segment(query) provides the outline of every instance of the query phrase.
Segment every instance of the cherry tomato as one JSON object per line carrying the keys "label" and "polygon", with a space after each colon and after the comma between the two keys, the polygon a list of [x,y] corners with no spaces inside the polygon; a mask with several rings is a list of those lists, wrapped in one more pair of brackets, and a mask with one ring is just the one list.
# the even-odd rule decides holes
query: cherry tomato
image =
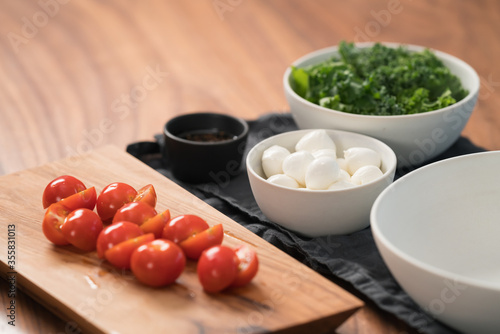
{"label": "cherry tomato", "polygon": [[205,220],[195,215],[188,214],[186,215],[182,215],[172,218],[165,227],[162,234],[162,238],[170,240],[176,243],[178,243],[184,240],[193,235],[203,231],[209,228],[209,226]]}
{"label": "cherry tomato", "polygon": [[137,194],[133,201],[136,202],[143,202],[149,205],[154,208],[155,208],[157,200],[157,197],[155,189],[153,185],[151,184],[150,184],[143,187],[137,191]]}
{"label": "cherry tomato", "polygon": [[105,252],[109,249],[118,244],[124,241],[140,236],[144,234],[138,225],[134,223],[130,222],[118,222],[108,226],[102,230],[97,239],[97,243],[96,247],[99,258],[105,258]]}
{"label": "cherry tomato", "polygon": [[140,226],[146,221],[152,218],[158,214],[155,209],[149,205],[143,202],[129,202],[131,203],[124,204],[121,208],[117,210],[113,218],[112,222],[127,221],[135,223]]}
{"label": "cherry tomato", "polygon": [[185,268],[186,260],[185,256],[181,249],[173,241],[162,239],[157,239],[141,246],[134,251],[131,258],[131,269],[133,273],[140,282],[153,287],[159,287],[174,283]]}
{"label": "cherry tomato", "polygon": [[239,260],[238,274],[235,280],[231,283],[231,287],[239,287],[243,286],[247,284],[254,278],[258,271],[259,263],[257,255],[254,249],[247,245],[240,245],[234,249],[237,256]]}
{"label": "cherry tomato", "polygon": [[67,245],[70,243],[66,239],[61,231],[61,227],[65,219],[70,213],[68,209],[58,202],[57,202],[50,205],[46,211],[42,223],[42,230],[46,238],[50,241],[56,245]]}
{"label": "cherry tomato", "polygon": [[44,190],[42,197],[42,203],[44,209],[48,208],[51,204],[58,202],[62,199],[77,193],[86,189],[86,188],[82,181],[79,180],[72,176],[67,175],[63,175],[53,180],[48,184]]}
{"label": "cherry tomato", "polygon": [[87,251],[91,251],[95,250],[98,237],[103,228],[102,222],[99,216],[92,210],[85,208],[81,208],[73,211],[66,217],[61,227],[61,232],[69,243],[82,250]]}
{"label": "cherry tomato", "polygon": [[131,256],[134,250],[140,246],[154,240],[155,239],[154,234],[148,233],[119,243],[106,251],[105,256],[106,260],[119,269],[130,269]]}
{"label": "cherry tomato", "polygon": [[184,252],[187,258],[194,260],[196,260],[199,258],[203,251],[213,246],[220,245],[223,240],[223,229],[222,224],[218,224],[213,226],[186,239],[180,242],[179,245]]}
{"label": "cherry tomato", "polygon": [[238,272],[239,260],[234,250],[226,246],[213,246],[205,251],[200,256],[197,267],[197,272],[199,280],[205,292],[214,293],[221,291],[230,286],[232,282],[236,279]]}
{"label": "cherry tomato", "polygon": [[81,208],[86,208],[90,210],[93,210],[96,204],[97,197],[95,187],[91,187],[86,189],[75,194],[69,196],[61,200],[60,203],[72,211]]}
{"label": "cherry tomato", "polygon": [[155,236],[155,238],[161,238],[162,236],[163,230],[167,223],[169,222],[170,218],[170,212],[168,209],[163,212],[158,214],[152,218],[144,222],[140,227],[143,231],[145,233],[153,233]]}
{"label": "cherry tomato", "polygon": [[97,211],[103,222],[108,222],[112,220],[117,210],[121,208],[125,204],[133,201],[137,194],[137,191],[131,186],[125,183],[117,182],[110,184],[106,186],[98,196],[96,205]]}

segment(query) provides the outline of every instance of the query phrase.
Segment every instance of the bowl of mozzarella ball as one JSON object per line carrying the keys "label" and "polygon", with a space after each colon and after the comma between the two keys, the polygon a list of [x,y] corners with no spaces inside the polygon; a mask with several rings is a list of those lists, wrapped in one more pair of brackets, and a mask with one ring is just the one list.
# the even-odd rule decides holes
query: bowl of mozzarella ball
{"label": "bowl of mozzarella ball", "polygon": [[263,214],[271,221],[299,234],[309,237],[315,237],[327,235],[340,235],[353,233],[369,226],[369,217],[371,208],[376,198],[394,179],[397,161],[394,151],[381,141],[365,135],[337,130],[316,129],[291,131],[273,136],[258,143],[249,152],[246,159],[247,171],[253,195]]}

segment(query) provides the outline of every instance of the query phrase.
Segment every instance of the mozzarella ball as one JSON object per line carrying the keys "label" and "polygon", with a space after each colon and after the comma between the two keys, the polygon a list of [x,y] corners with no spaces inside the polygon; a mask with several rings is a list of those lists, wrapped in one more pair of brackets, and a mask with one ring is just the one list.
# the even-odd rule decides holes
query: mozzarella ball
{"label": "mozzarella ball", "polygon": [[340,169],[339,174],[338,181],[342,180],[350,182],[351,176],[348,172],[342,169]]}
{"label": "mozzarella ball", "polygon": [[344,180],[340,180],[332,184],[328,187],[328,190],[338,190],[351,188],[356,186],[356,185],[348,181]]}
{"label": "mozzarella ball", "polygon": [[357,185],[361,185],[375,180],[383,176],[382,172],[379,168],[372,165],[369,165],[361,167],[352,175],[351,180],[351,182]]}
{"label": "mozzarella ball", "polygon": [[345,159],[343,158],[337,158],[336,160],[340,168],[346,171],[347,171],[347,164]]}
{"label": "mozzarella ball", "polygon": [[336,150],[330,149],[320,149],[313,152],[312,153],[315,158],[318,158],[324,156],[333,157],[331,158],[337,159],[337,157]]}
{"label": "mozzarella ball", "polygon": [[283,173],[293,178],[298,182],[300,186],[305,186],[305,176],[307,168],[314,159],[313,155],[307,151],[301,151],[292,153],[285,158],[283,162]]}
{"label": "mozzarella ball", "polygon": [[306,171],[305,178],[305,184],[308,189],[315,190],[322,190],[326,189],[333,183],[338,180],[340,172],[340,168],[334,158],[326,156],[314,159],[309,165]]}
{"label": "mozzarella ball", "polygon": [[298,188],[300,187],[297,181],[291,177],[287,175],[283,174],[274,174],[276,175],[272,175],[270,178],[266,179],[271,183],[291,188]]}
{"label": "mozzarella ball", "polygon": [[314,130],[309,132],[302,137],[297,143],[295,147],[295,151],[305,151],[314,152],[321,149],[333,149],[336,153],[336,145],[326,132],[325,130]]}
{"label": "mozzarella ball", "polygon": [[270,147],[263,152],[262,159],[262,167],[266,177],[268,178],[276,174],[283,174],[283,170],[282,168],[283,160],[291,153],[287,149],[278,145],[275,145]]}
{"label": "mozzarella ball", "polygon": [[347,167],[347,171],[352,175],[361,167],[371,165],[376,167],[380,167],[381,159],[379,153],[370,148],[360,147],[353,147],[344,151],[344,157],[346,161]]}

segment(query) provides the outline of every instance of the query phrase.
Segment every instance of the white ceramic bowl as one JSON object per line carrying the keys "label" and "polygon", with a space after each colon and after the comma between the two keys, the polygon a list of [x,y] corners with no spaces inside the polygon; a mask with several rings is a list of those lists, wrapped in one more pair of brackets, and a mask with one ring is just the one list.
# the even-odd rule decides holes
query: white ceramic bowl
{"label": "white ceramic bowl", "polygon": [[445,160],[425,166],[402,177],[385,189],[374,203],[371,214],[371,226],[377,246],[388,267],[401,286],[422,308],[441,321],[465,333],[499,333],[500,326],[500,151],[495,151],[462,156]]}
{"label": "white ceramic bowl", "polygon": [[[451,106],[430,112],[408,115],[386,116],[378,116],[351,114],[322,107],[304,99],[294,92],[290,85],[291,70],[290,66],[285,72],[283,80],[285,95],[295,121],[300,129],[325,128],[349,131],[365,134],[380,139],[389,145],[395,152],[398,159],[398,167],[418,166],[448,149],[460,135],[472,112],[477,100],[480,83],[479,77],[473,68],[458,58],[439,51],[432,50],[443,62],[461,81],[464,88],[470,92],[464,99]],[[296,61],[292,64],[297,67],[303,67],[321,62],[339,54],[336,46],[309,53]],[[422,51],[425,47],[410,45],[406,45],[409,51]],[[358,43],[357,47],[370,47],[374,43]],[[402,45],[393,43],[382,43],[390,47],[396,47]]]}
{"label": "white ceramic bowl", "polygon": [[354,133],[332,130],[326,130],[328,134],[336,144],[339,157],[343,151],[351,147],[365,147],[373,149],[381,154],[381,169],[383,173],[382,177],[369,183],[351,188],[340,190],[314,190],[289,188],[271,183],[266,180],[263,171],[261,161],[263,152],[268,148],[274,145],[280,145],[291,151],[295,151],[295,145],[309,130],[299,130],[284,133],[266,139],[255,145],[247,155],[246,163],[249,180],[254,197],[261,210],[268,219],[286,228],[304,235],[312,237],[334,234],[346,234],[357,231],[369,226],[369,216],[371,207],[376,198],[393,180],[395,172],[396,160],[394,152],[385,144],[380,141],[370,137]]}

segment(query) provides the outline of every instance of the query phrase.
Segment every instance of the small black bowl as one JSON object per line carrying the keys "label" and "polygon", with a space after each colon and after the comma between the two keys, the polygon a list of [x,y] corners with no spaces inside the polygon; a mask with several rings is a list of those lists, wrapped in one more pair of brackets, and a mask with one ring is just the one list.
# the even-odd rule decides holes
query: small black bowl
{"label": "small black bowl", "polygon": [[181,181],[192,183],[211,182],[225,182],[240,173],[240,169],[248,135],[248,124],[242,119],[223,114],[208,112],[200,112],[181,115],[169,120],[164,127],[164,138],[165,142],[163,154],[174,176]]}

